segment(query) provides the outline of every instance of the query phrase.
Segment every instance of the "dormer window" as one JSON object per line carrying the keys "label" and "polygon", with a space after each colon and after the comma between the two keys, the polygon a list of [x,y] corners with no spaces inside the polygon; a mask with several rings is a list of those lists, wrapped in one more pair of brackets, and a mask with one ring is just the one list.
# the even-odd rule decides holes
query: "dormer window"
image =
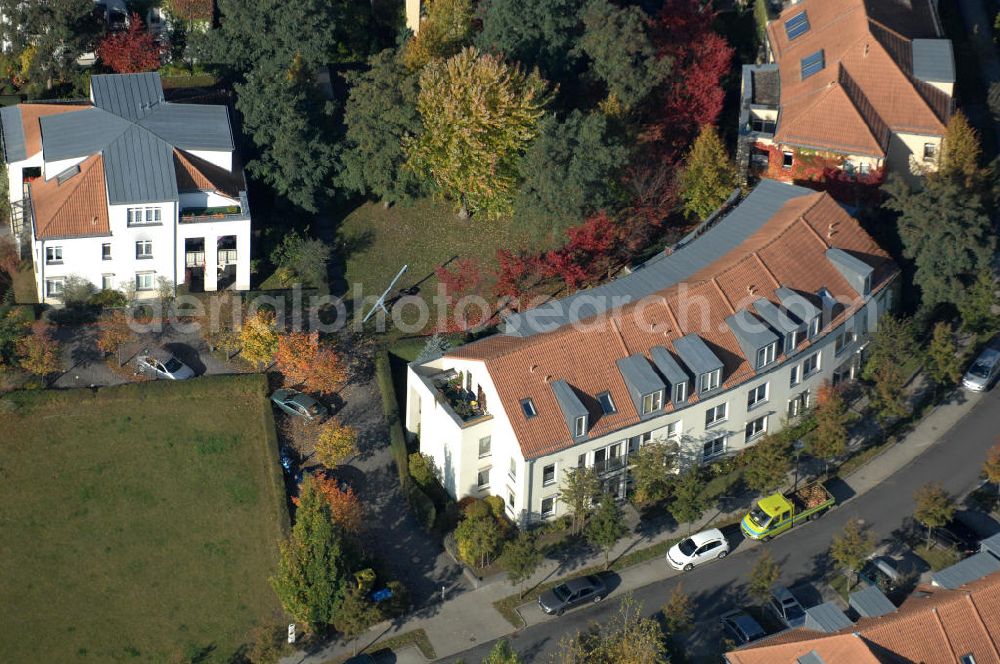
{"label": "dormer window", "polygon": [[521,401],[521,406],[524,413],[525,417],[529,419],[534,417],[538,414],[535,406],[532,399],[528,398]]}
{"label": "dormer window", "polygon": [[645,395],[642,400],[642,414],[644,415],[661,409],[662,407],[663,391],[658,391],[653,393]]}
{"label": "dormer window", "polygon": [[687,401],[688,391],[688,384],[686,381],[678,383],[673,386],[673,401],[676,403],[681,403]]}
{"label": "dormer window", "polygon": [[602,409],[602,412],[606,415],[612,414],[616,412],[616,408],[612,398],[609,392],[603,392],[597,395],[597,399]]}
{"label": "dormer window", "polygon": [[757,350],[756,368],[760,369],[774,361],[776,357],[777,347],[776,342]]}
{"label": "dormer window", "polygon": [[786,335],[786,350],[794,350],[801,342],[804,336],[805,332],[804,330],[796,330]]}
{"label": "dormer window", "polygon": [[821,315],[816,315],[810,322],[809,326],[808,335],[810,339],[818,336],[821,328]]}
{"label": "dormer window", "polygon": [[871,293],[872,279],[871,274],[867,274],[864,278],[863,285],[863,290],[862,294],[866,296]]}
{"label": "dormer window", "polygon": [[719,387],[721,382],[721,369],[717,369],[711,372],[705,373],[700,376],[699,391],[700,393],[704,393]]}
{"label": "dormer window", "polygon": [[575,423],[575,427],[574,436],[579,437],[585,436],[587,432],[587,416],[576,417]]}

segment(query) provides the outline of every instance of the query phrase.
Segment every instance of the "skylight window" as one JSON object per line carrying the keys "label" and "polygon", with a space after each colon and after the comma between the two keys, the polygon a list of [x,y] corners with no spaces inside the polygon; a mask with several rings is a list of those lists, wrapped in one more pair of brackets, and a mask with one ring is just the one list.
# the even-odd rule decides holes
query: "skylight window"
{"label": "skylight window", "polygon": [[56,177],[57,183],[61,185],[73,177],[81,172],[79,165],[75,165],[66,169],[60,173]]}
{"label": "skylight window", "polygon": [[538,414],[535,406],[532,399],[528,398],[521,401],[522,409],[526,418],[530,418],[534,417]]}
{"label": "skylight window", "polygon": [[609,392],[603,392],[596,396],[604,414],[608,415],[616,412],[616,408]]}
{"label": "skylight window", "polygon": [[801,60],[801,79],[804,80],[813,75],[823,70],[825,66],[824,50],[820,50],[806,57]]}
{"label": "skylight window", "polygon": [[789,42],[793,40],[809,31],[810,27],[806,10],[794,16],[785,21],[784,25]]}

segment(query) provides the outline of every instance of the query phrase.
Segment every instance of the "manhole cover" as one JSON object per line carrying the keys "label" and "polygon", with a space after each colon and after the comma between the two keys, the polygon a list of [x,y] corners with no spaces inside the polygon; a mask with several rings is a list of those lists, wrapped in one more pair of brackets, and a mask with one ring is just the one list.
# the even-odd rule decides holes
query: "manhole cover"
{"label": "manhole cover", "polygon": [[411,559],[411,563],[415,564],[419,564],[421,562],[421,558],[418,556],[412,556]]}

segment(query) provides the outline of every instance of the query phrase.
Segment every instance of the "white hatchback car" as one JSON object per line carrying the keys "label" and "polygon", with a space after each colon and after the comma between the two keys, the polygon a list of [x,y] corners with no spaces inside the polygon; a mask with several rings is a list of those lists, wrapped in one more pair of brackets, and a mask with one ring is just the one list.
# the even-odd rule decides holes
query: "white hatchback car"
{"label": "white hatchback car", "polygon": [[711,560],[724,558],[730,552],[730,545],[720,529],[711,529],[698,533],[686,538],[669,549],[666,555],[667,562],[676,570],[689,570],[696,566]]}

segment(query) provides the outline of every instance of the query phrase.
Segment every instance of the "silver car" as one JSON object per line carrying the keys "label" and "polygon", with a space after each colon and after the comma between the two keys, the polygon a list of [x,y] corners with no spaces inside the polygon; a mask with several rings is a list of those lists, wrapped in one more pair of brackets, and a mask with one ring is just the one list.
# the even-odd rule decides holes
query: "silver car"
{"label": "silver car", "polygon": [[1000,350],[991,347],[983,350],[969,368],[963,377],[962,382],[963,387],[969,390],[981,392],[990,389],[1000,374]]}
{"label": "silver car", "polygon": [[158,379],[175,380],[183,380],[193,377],[195,374],[193,370],[178,359],[173,355],[168,353],[154,354],[145,349],[137,358],[137,373],[154,377]]}
{"label": "silver car", "polygon": [[282,410],[290,415],[302,418],[308,421],[320,421],[328,415],[328,408],[312,397],[297,390],[286,388],[277,389],[272,395],[270,400]]}

